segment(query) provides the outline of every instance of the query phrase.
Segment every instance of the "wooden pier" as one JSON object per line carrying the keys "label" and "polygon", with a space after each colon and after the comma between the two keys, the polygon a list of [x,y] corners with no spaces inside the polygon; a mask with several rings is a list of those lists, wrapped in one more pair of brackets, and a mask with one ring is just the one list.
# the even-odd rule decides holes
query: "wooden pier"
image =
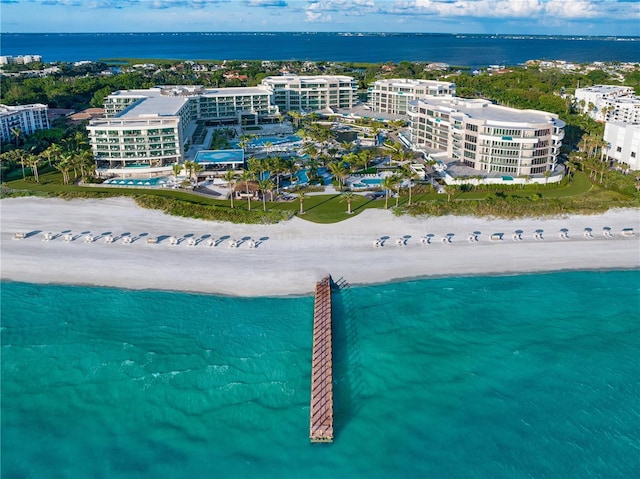
{"label": "wooden pier", "polygon": [[333,442],[333,400],[332,377],[332,325],[331,302],[331,279],[329,275],[316,284],[315,293],[313,340],[312,375],[311,384],[310,431],[310,442]]}

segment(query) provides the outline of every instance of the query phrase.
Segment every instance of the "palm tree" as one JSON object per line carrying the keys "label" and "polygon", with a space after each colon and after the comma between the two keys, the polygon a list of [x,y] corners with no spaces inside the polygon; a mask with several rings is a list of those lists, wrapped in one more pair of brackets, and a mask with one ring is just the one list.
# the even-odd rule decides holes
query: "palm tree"
{"label": "palm tree", "polygon": [[28,155],[27,151],[20,149],[18,150],[14,150],[17,152],[17,156],[18,162],[20,163],[22,170],[22,174],[24,180],[26,176],[25,174],[25,170],[26,160]]}
{"label": "palm tree", "polygon": [[342,189],[343,183],[345,178],[347,174],[347,170],[344,161],[336,161],[328,164],[329,170],[338,181],[340,189]]}
{"label": "palm tree", "polygon": [[300,209],[299,213],[302,214],[304,214],[304,206],[303,208],[305,197],[306,199],[306,193],[303,191],[299,191],[298,194],[298,196],[300,204]]}
{"label": "palm tree", "polygon": [[388,201],[390,193],[390,191],[394,189],[397,181],[395,177],[392,175],[393,176],[388,176],[382,179],[381,184],[382,188],[385,190],[385,210],[388,209]]}
{"label": "palm tree", "polygon": [[274,184],[272,180],[268,179],[263,179],[258,181],[259,187],[262,193],[263,207],[263,211],[266,211],[266,192],[271,192],[271,201],[273,201],[273,192]]}
{"label": "palm tree", "polygon": [[30,167],[33,174],[36,182],[39,183],[38,165],[41,159],[37,156],[32,154],[28,154],[25,159],[26,164]]}
{"label": "palm tree", "polygon": [[177,163],[172,166],[173,173],[176,178],[178,177],[182,170],[182,165],[178,163]]}
{"label": "palm tree", "polygon": [[355,193],[348,191],[343,193],[342,193],[341,197],[342,197],[341,201],[345,201],[347,203],[348,209],[347,214],[352,214],[351,207],[352,202],[355,196]]}
{"label": "palm tree", "polygon": [[62,151],[62,148],[58,145],[52,142],[47,149],[42,152],[42,156],[47,159],[48,165],[52,167],[52,159],[55,161],[58,157]]}
{"label": "palm tree", "polygon": [[402,174],[403,178],[408,180],[408,186],[409,196],[407,205],[411,207],[412,201],[412,196],[413,180],[417,178],[417,174],[409,167],[410,168],[405,168],[402,170]]}
{"label": "palm tree", "polygon": [[223,176],[224,181],[226,181],[229,186],[230,192],[230,205],[232,209],[234,208],[233,201],[234,191],[234,187],[237,177],[236,173],[232,170],[227,170]]}
{"label": "palm tree", "polygon": [[19,144],[19,140],[23,133],[21,128],[17,127],[14,127],[10,129],[11,134],[15,137],[16,144],[16,148],[18,148]]}
{"label": "palm tree", "polygon": [[54,162],[54,167],[62,173],[63,177],[63,183],[66,184],[70,183],[69,172],[72,167],[73,157],[73,153],[67,152],[60,156],[59,160],[55,164]]}
{"label": "palm tree", "polygon": [[197,186],[198,178],[198,173],[204,169],[204,167],[200,164],[194,161],[192,165],[193,176],[196,183]]}
{"label": "palm tree", "polygon": [[548,179],[551,174],[551,170],[546,170],[543,174],[545,178],[545,187],[548,183]]}
{"label": "palm tree", "polygon": [[245,183],[245,187],[247,195],[248,205],[248,210],[251,211],[251,194],[249,188],[249,182],[254,178],[254,174],[250,171],[248,170],[244,170],[241,177],[242,181]]}

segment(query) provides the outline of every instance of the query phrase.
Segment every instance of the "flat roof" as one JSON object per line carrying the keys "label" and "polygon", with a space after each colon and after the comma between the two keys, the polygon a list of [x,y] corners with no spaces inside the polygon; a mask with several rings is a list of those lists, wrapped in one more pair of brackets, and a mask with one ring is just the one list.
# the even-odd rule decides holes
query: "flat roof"
{"label": "flat roof", "polygon": [[441,97],[423,98],[415,101],[443,109],[444,111],[449,110],[450,114],[454,114],[458,112],[462,113],[473,119],[483,120],[490,124],[491,122],[510,123],[546,123],[553,120],[560,122],[555,114],[536,110],[521,110],[493,104],[487,100],[479,99],[445,98]]}
{"label": "flat roof", "polygon": [[269,92],[263,88],[253,87],[233,87],[227,88],[205,89],[199,86],[176,86],[156,87],[148,89],[122,90],[112,93],[110,97],[138,98],[139,100],[117,114],[115,118],[127,118],[145,116],[176,116],[180,110],[189,99],[201,97],[236,96],[250,96],[255,95],[270,96]]}

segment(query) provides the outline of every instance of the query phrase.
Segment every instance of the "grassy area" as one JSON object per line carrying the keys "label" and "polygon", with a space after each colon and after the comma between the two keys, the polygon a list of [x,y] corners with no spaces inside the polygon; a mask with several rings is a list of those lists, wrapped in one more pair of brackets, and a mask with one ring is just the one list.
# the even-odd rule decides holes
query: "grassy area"
{"label": "grassy area", "polygon": [[[361,195],[354,195],[351,205],[352,215],[347,214],[348,205],[342,195],[308,195],[304,201],[304,214],[299,214],[300,204],[298,200],[287,202],[267,202],[267,212],[263,212],[263,204],[259,201],[251,202],[251,212],[246,201],[235,201],[232,210],[229,200],[210,197],[186,191],[167,189],[145,189],[90,186],[62,185],[61,173],[55,172],[41,174],[39,183],[33,182],[33,178],[22,179],[19,171],[19,179],[3,184],[3,196],[34,194],[67,198],[100,198],[118,196],[133,197],[142,207],[159,209],[174,215],[212,220],[229,221],[239,223],[271,223],[284,220],[295,214],[308,221],[319,223],[334,223],[348,219],[369,208],[384,208],[385,198],[373,200]],[[576,173],[572,182],[566,185],[533,186],[503,192],[497,191],[485,192],[479,191],[453,192],[449,202],[447,195],[419,189],[412,194],[412,205],[408,206],[408,191],[403,189],[396,208],[396,198],[389,197],[389,207],[399,214],[407,213],[413,215],[443,215],[447,214],[512,217],[525,216],[541,216],[570,213],[592,213],[601,212],[613,207],[640,207],[640,194],[628,195],[593,184],[585,173]]]}

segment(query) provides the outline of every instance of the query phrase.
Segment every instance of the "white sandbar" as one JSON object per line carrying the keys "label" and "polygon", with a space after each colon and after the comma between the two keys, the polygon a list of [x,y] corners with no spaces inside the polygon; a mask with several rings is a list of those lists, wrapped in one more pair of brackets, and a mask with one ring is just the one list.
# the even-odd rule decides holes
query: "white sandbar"
{"label": "white sandbar", "polygon": [[[139,208],[131,199],[71,200],[32,198],[14,198],[1,200],[1,279],[37,283],[83,284],[124,288],[191,291],[240,296],[275,296],[310,294],[318,280],[330,273],[335,280],[343,277],[349,284],[369,284],[432,276],[506,274],[581,269],[617,269],[640,268],[640,211],[636,209],[616,209],[601,215],[564,217],[548,219],[530,218],[511,220],[451,216],[422,218],[405,216],[397,217],[390,211],[368,210],[346,221],[330,225],[319,225],[297,218],[275,225],[241,225],[173,217],[157,211]],[[622,236],[622,230],[633,227],[634,236]],[[228,246],[230,238],[240,241],[235,249]],[[585,228],[592,228],[593,238],[585,237]],[[611,228],[611,238],[603,235],[603,228]],[[44,241],[43,234],[53,232],[52,240]],[[160,238],[157,244],[147,244],[148,238]],[[382,239],[384,246],[374,247],[373,241]],[[520,239],[512,239],[515,230],[521,230]],[[420,240],[432,233],[429,245]],[[541,239],[534,238],[536,230],[543,230]],[[25,239],[14,239],[16,233],[25,233]],[[490,237],[497,233],[503,233],[501,241]],[[568,238],[560,238],[561,229],[566,229]],[[94,235],[94,242],[85,242],[87,235]],[[112,235],[113,243],[104,243],[107,235]],[[396,245],[399,238],[404,238],[406,245]],[[197,245],[189,245],[189,238],[196,239]],[[172,246],[171,236],[181,241]],[[124,241],[126,235],[133,239],[129,244]],[[65,232],[69,232],[71,240],[65,241]],[[448,233],[452,241],[442,242]],[[477,241],[469,241],[469,235],[477,237]],[[208,246],[210,238],[216,245]]]}

